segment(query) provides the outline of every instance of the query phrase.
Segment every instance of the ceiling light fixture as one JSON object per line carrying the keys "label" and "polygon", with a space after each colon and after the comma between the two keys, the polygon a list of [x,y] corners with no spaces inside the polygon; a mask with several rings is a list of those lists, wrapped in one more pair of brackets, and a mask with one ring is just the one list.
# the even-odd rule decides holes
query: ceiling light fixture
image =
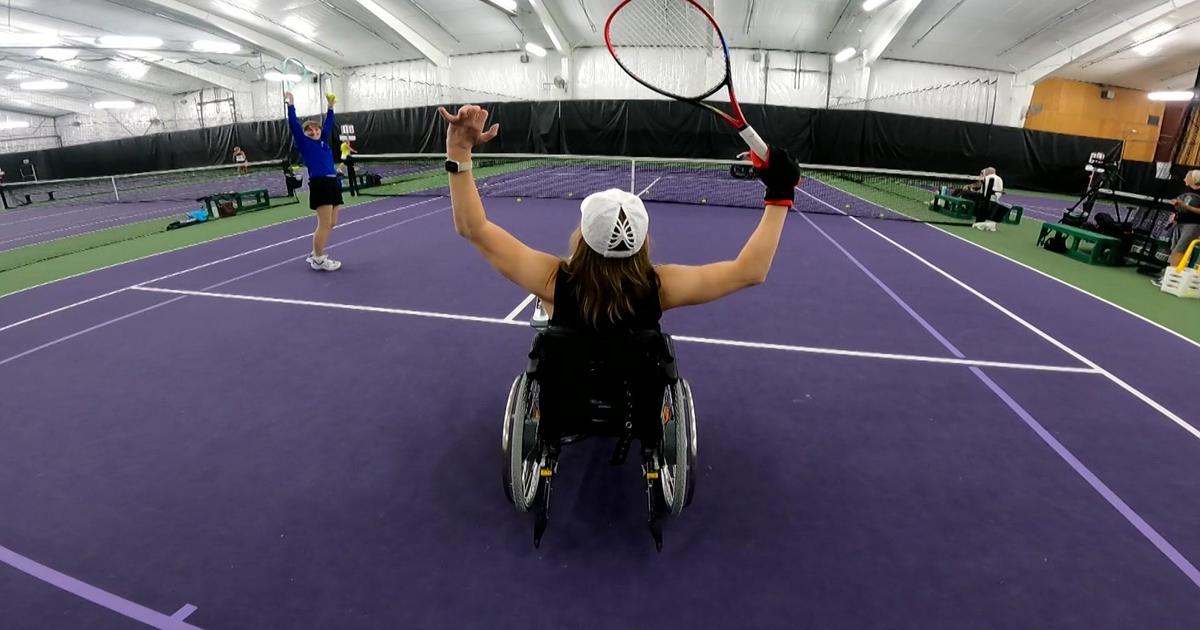
{"label": "ceiling light fixture", "polygon": [[524,47],[526,51],[538,57],[545,57],[547,53],[546,49],[538,45],[531,42],[527,42]]}
{"label": "ceiling light fixture", "polygon": [[271,70],[263,73],[263,79],[274,82],[281,82],[285,81],[293,83],[299,82],[302,78],[301,75],[289,73],[285,74],[275,70]]}
{"label": "ceiling light fixture", "polygon": [[96,109],[132,109],[136,105],[133,101],[123,100],[113,100],[111,101],[99,101],[92,103],[92,107]]}
{"label": "ceiling light fixture", "polygon": [[842,50],[835,55],[834,61],[840,63],[845,62],[854,57],[857,51],[854,47],[849,47]]}
{"label": "ceiling light fixture", "polygon": [[147,73],[150,67],[139,61],[115,60],[110,62],[110,65],[118,70],[118,72],[131,79],[142,79]]}
{"label": "ceiling light fixture", "polygon": [[211,40],[197,40],[192,43],[192,49],[201,52],[228,54],[233,54],[241,51],[241,46],[235,43],[223,41]]}
{"label": "ceiling light fixture", "polygon": [[141,36],[129,36],[107,35],[98,38],[97,42],[101,47],[116,48],[147,49],[160,48],[163,44],[163,40],[157,37]]}
{"label": "ceiling light fixture", "polygon": [[53,46],[60,42],[55,34],[38,33],[0,32],[0,47],[11,48],[37,48]]}
{"label": "ceiling light fixture", "polygon": [[1150,92],[1148,95],[1149,100],[1154,101],[1176,102],[1189,101],[1194,98],[1194,93],[1190,91],[1161,91],[1157,92]]}
{"label": "ceiling light fixture", "polygon": [[29,91],[52,90],[60,90],[68,87],[67,82],[49,79],[26,81],[20,84],[20,89]]}
{"label": "ceiling light fixture", "polygon": [[511,14],[515,15],[517,12],[517,4],[515,0],[488,0],[491,4]]}
{"label": "ceiling light fixture", "polygon": [[65,61],[73,59],[77,56],[78,51],[74,49],[52,48],[43,48],[36,51],[37,56],[55,61]]}
{"label": "ceiling light fixture", "polygon": [[283,26],[297,35],[304,39],[312,39],[316,34],[316,28],[314,24],[306,19],[295,15],[290,15],[281,22]]}
{"label": "ceiling light fixture", "polygon": [[10,129],[27,128],[31,125],[28,121],[6,120],[4,121],[0,121],[0,129]]}

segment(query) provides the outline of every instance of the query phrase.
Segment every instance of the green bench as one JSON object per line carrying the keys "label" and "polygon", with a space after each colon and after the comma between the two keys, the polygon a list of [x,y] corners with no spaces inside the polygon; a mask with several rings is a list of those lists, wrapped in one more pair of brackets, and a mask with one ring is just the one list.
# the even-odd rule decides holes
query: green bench
{"label": "green bench", "polygon": [[[1038,240],[1038,246],[1043,248],[1048,238],[1056,234],[1065,236],[1068,241],[1066,255],[1080,261],[1095,265],[1104,265],[1115,266],[1121,263],[1120,257],[1121,241],[1116,238],[1107,236],[1077,227],[1048,222],[1042,224]],[[1081,251],[1079,247],[1082,242],[1090,243],[1091,247],[1086,251]]]}
{"label": "green bench", "polygon": [[930,210],[943,214],[958,218],[973,218],[975,213],[975,201],[966,199],[943,193],[938,193],[934,198],[930,204]]}
{"label": "green bench", "polygon": [[[967,218],[974,219],[975,213],[975,204],[974,200],[957,197],[943,192],[935,195],[929,206],[931,211],[957,218]],[[1023,216],[1023,207],[996,202],[1007,210],[1001,222],[1009,224],[1019,224]]]}
{"label": "green bench", "polygon": [[1023,217],[1023,208],[1022,206],[999,203],[1000,206],[1007,208],[1007,210],[1002,220],[1003,223],[1015,225],[1020,224]]}
{"label": "green bench", "polygon": [[271,207],[270,195],[268,189],[257,189],[255,190],[214,194],[203,198],[210,217],[216,218],[220,216],[218,210],[221,204],[232,201],[238,213],[248,212]]}

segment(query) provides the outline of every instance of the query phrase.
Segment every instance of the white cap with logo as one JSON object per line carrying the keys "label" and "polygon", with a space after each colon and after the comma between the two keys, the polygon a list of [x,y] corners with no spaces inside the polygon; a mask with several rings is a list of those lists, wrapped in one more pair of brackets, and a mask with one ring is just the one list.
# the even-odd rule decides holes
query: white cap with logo
{"label": "white cap with logo", "polygon": [[624,258],[631,257],[643,248],[648,232],[649,217],[642,200],[634,194],[618,189],[610,189],[590,195],[581,202],[581,232],[583,239],[589,247],[606,258]]}

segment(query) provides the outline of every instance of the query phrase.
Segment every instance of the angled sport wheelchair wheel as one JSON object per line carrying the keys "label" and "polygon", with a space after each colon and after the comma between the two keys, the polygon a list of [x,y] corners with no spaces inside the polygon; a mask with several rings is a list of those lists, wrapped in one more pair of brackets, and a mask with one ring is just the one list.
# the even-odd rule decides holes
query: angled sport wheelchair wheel
{"label": "angled sport wheelchair wheel", "polygon": [[665,393],[661,414],[663,430],[659,479],[663,502],[671,515],[678,515],[691,503],[694,492],[697,461],[696,427],[694,407],[690,385],[683,379],[679,379],[676,383],[668,387]]}
{"label": "angled sport wheelchair wheel", "polygon": [[543,461],[543,450],[539,432],[540,410],[538,404],[539,384],[522,373],[515,380],[510,391],[505,413],[502,439],[503,455],[502,479],[506,495],[520,512],[527,512],[535,505],[541,483],[540,477]]}

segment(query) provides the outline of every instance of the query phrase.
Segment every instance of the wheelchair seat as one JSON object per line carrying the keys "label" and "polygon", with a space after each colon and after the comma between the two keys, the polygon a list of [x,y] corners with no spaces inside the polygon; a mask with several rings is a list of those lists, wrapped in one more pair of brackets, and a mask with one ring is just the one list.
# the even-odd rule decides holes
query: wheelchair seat
{"label": "wheelchair seat", "polygon": [[692,498],[696,455],[695,420],[689,384],[679,376],[671,337],[658,330],[638,330],[598,333],[551,326],[539,329],[528,355],[528,365],[513,383],[506,411],[503,437],[505,493],[521,512],[535,512],[534,543],[539,546],[548,518],[550,489],[563,445],[582,437],[596,436],[617,438],[612,464],[623,464],[634,440],[639,442],[649,507],[648,523],[658,548],[662,546],[661,516],[679,514]]}
{"label": "wheelchair seat", "polygon": [[664,390],[679,381],[671,337],[657,330],[625,331],[600,335],[588,334],[562,327],[548,327],[533,341],[526,374],[541,385],[540,405],[543,436],[548,438],[593,435],[619,437],[632,425],[635,436],[644,443],[655,444],[662,432],[656,425]]}

